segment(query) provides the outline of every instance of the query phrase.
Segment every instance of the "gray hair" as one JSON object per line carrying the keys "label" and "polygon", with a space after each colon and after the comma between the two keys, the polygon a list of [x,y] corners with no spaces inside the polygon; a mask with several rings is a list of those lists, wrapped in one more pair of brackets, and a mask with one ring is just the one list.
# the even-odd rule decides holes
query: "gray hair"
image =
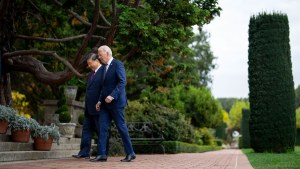
{"label": "gray hair", "polygon": [[112,56],[112,52],[111,48],[106,45],[105,45],[98,47],[104,50],[104,52],[106,52],[111,56]]}

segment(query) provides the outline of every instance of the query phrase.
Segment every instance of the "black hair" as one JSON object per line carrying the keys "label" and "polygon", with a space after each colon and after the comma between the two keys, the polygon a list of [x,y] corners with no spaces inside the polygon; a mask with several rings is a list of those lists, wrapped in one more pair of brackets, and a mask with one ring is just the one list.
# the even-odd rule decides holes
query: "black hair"
{"label": "black hair", "polygon": [[94,53],[89,53],[87,56],[87,60],[92,59],[90,60],[96,61],[94,60],[98,60],[98,56]]}

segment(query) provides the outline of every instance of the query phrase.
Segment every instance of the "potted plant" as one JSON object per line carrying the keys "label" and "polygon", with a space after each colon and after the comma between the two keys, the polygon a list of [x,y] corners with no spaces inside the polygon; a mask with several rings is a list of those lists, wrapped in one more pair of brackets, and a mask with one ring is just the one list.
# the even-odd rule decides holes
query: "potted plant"
{"label": "potted plant", "polygon": [[0,134],[5,134],[8,128],[9,123],[14,119],[16,115],[15,116],[15,112],[12,108],[0,105]]}
{"label": "potted plant", "polygon": [[66,111],[59,113],[59,119],[60,123],[57,124],[59,128],[59,133],[60,131],[61,136],[65,137],[69,137],[69,138],[74,136],[75,129],[76,125],[75,123],[70,123],[71,119],[71,115],[70,112]]}
{"label": "potted plant", "polygon": [[9,126],[11,129],[11,137],[12,141],[19,142],[25,142],[25,143],[29,142],[30,136],[30,130],[33,124],[33,121],[23,116],[21,116],[17,115],[10,123]]}
{"label": "potted plant", "polygon": [[82,136],[82,127],[84,120],[84,113],[81,112],[78,117],[78,121],[77,119],[78,123],[78,125],[76,125],[75,132],[75,136],[79,138],[83,137]]}
{"label": "potted plant", "polygon": [[34,149],[37,150],[47,151],[51,150],[52,144],[54,140],[59,146],[60,135],[59,131],[53,123],[52,122],[51,126],[38,126],[32,133],[32,137],[34,140]]}

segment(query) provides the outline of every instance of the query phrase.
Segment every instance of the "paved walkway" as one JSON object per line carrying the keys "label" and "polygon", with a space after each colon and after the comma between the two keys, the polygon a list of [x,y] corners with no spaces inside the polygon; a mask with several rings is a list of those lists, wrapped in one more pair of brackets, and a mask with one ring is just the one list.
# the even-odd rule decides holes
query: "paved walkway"
{"label": "paved walkway", "polygon": [[253,169],[248,160],[246,156],[238,149],[224,149],[224,150],[202,153],[186,153],[178,154],[156,155],[140,155],[138,154],[136,159],[132,162],[126,163],[119,161],[124,157],[109,157],[107,162],[100,162],[92,163],[85,159],[78,159],[70,158],[58,159],[40,160],[30,161],[12,162],[8,162],[0,163],[0,169]]}

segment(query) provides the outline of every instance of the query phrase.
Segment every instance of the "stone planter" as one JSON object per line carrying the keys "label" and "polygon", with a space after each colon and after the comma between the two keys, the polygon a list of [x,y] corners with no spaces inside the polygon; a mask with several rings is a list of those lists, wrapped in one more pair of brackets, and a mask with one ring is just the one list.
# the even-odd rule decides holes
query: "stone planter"
{"label": "stone planter", "polygon": [[75,100],[77,93],[78,87],[76,86],[66,86],[65,89],[65,95],[67,100]]}
{"label": "stone planter", "polygon": [[75,130],[76,124],[77,123],[58,123],[57,126],[59,127],[59,131],[61,135],[61,137],[66,137],[70,138],[74,137]]}
{"label": "stone planter", "polygon": [[76,125],[75,132],[75,137],[80,138],[82,137],[82,125]]}

